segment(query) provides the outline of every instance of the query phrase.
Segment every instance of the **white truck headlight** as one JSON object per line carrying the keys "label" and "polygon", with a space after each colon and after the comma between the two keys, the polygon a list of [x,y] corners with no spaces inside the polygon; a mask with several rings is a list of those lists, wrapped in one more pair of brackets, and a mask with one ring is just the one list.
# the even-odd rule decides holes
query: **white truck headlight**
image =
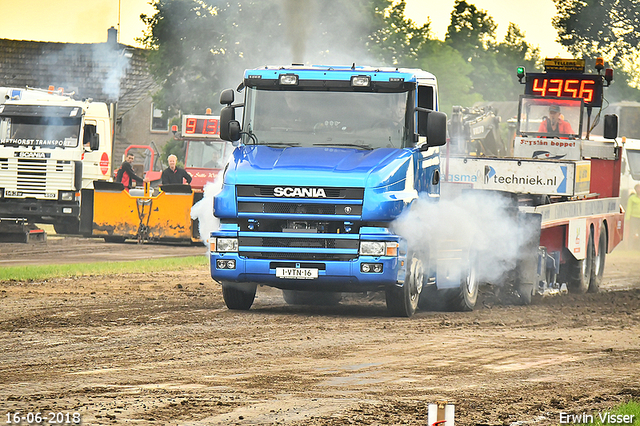
{"label": "white truck headlight", "polygon": [[60,200],[63,201],[74,201],[75,199],[75,192],[73,191],[60,191]]}
{"label": "white truck headlight", "polygon": [[221,252],[238,252],[238,238],[216,238],[216,251]]}
{"label": "white truck headlight", "polygon": [[362,255],[381,256],[385,254],[386,250],[386,246],[385,242],[365,241],[361,241],[360,246],[359,254]]}

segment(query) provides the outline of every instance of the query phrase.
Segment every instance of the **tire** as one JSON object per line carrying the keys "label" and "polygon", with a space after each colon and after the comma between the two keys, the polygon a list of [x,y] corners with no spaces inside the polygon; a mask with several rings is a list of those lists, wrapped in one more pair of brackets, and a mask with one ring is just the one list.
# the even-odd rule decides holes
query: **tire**
{"label": "tire", "polygon": [[521,306],[525,306],[531,304],[534,285],[532,284],[517,284],[515,287],[515,296],[513,302],[514,305]]}
{"label": "tire", "polygon": [[600,234],[598,246],[598,254],[594,253],[592,266],[590,276],[588,291],[590,293],[598,293],[600,285],[602,281],[605,265],[607,245],[607,232],[605,227],[603,224],[600,229]]}
{"label": "tire", "polygon": [[107,236],[103,237],[104,241],[108,243],[122,243],[125,241],[125,237],[119,236]]}
{"label": "tire", "polygon": [[332,306],[336,305],[341,301],[342,297],[341,293],[331,292],[298,291],[294,290],[282,290],[285,302],[290,305],[303,305],[326,306]]}
{"label": "tire", "polygon": [[386,289],[385,295],[388,312],[393,316],[404,317],[411,317],[417,309],[424,283],[425,278],[424,273],[425,269],[421,260],[412,255],[408,270],[407,278],[401,288],[394,287]]}
{"label": "tire", "polygon": [[228,309],[233,310],[249,310],[253,303],[255,297],[257,286],[256,284],[246,283],[237,283],[223,282],[222,284],[223,298]]}
{"label": "tire", "polygon": [[571,293],[580,294],[584,294],[589,290],[594,253],[593,233],[589,233],[591,234],[588,240],[585,259],[577,260],[570,254],[568,255],[568,259],[565,264],[566,272],[565,278],[567,282],[568,289]]}
{"label": "tire", "polygon": [[441,292],[437,291],[436,285],[424,285],[419,298],[418,308],[421,310],[434,311],[441,311],[445,309],[445,303],[443,300]]}
{"label": "tire", "polygon": [[53,224],[56,234],[79,234],[80,223],[79,220],[73,220],[65,221]]}
{"label": "tire", "polygon": [[467,266],[465,274],[461,278],[460,286],[456,289],[446,290],[448,297],[448,309],[452,311],[472,311],[475,307],[477,301],[479,284],[476,271],[475,257],[471,257]]}

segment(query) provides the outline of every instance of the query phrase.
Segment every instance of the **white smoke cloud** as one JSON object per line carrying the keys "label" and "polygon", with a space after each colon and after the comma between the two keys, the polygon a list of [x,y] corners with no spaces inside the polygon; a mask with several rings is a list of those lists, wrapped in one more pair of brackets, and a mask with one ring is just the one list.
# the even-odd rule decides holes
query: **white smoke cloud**
{"label": "white smoke cloud", "polygon": [[435,246],[448,248],[453,247],[461,248],[463,253],[468,249],[478,254],[477,274],[480,281],[500,285],[505,273],[515,268],[522,253],[522,246],[535,235],[530,228],[519,223],[515,205],[510,207],[509,200],[494,193],[482,191],[467,191],[454,198],[442,199],[438,202],[425,198],[418,199],[406,213],[391,224],[396,233],[406,239],[410,251],[421,252],[429,242],[435,242]]}
{"label": "white smoke cloud", "polygon": [[[223,183],[223,173],[220,171],[213,182],[207,182],[204,187],[204,197],[194,205],[191,210],[191,219],[198,219],[200,237],[210,252],[210,242],[209,244],[210,233],[219,229],[220,220],[215,216],[214,205],[214,197],[221,191]],[[227,164],[231,159],[233,157],[229,157]]]}

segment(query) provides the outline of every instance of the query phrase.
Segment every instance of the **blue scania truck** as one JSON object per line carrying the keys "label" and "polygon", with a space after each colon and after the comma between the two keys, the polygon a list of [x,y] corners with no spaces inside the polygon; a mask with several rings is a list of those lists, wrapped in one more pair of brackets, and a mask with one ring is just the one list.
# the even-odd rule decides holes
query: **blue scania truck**
{"label": "blue scania truck", "polygon": [[394,316],[411,316],[435,282],[435,267],[431,260],[433,251],[426,241],[422,248],[410,248],[389,226],[420,197],[437,202],[440,192],[440,147],[446,143],[446,115],[438,111],[437,80],[432,74],[418,69],[292,65],[283,67],[268,66],[245,71],[243,82],[236,91],[245,93],[243,102],[235,103],[234,89],[221,92],[220,137],[234,143],[236,148],[224,171],[222,188],[214,200],[215,215],[220,221],[220,228],[209,236],[211,277],[221,283],[225,302],[229,309],[248,310],[254,302],[257,284],[283,289],[286,301],[294,303],[305,295],[319,300],[331,292],[385,291],[388,310]]}

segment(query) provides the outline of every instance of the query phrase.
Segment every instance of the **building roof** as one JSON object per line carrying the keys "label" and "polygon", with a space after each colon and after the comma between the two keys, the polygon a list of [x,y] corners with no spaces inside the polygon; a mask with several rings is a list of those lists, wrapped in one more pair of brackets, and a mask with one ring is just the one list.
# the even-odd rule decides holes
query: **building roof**
{"label": "building roof", "polygon": [[27,41],[0,39],[0,86],[46,88],[52,85],[56,88],[63,87],[65,93],[74,92],[74,97],[78,99],[92,98],[96,102],[117,103],[117,118],[121,117],[143,99],[157,91],[159,87],[154,81],[148,70],[145,50],[117,43],[110,32],[107,43],[86,44]]}

